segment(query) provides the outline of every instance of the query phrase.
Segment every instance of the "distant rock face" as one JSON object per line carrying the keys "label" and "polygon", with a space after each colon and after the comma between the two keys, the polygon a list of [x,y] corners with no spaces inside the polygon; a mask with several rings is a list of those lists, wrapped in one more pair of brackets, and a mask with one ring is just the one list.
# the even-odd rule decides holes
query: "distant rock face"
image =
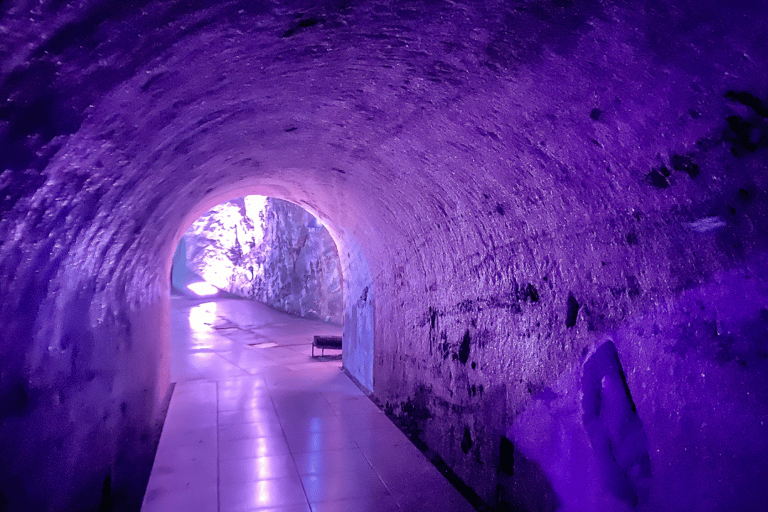
{"label": "distant rock face", "polygon": [[326,229],[310,214],[298,206],[286,201],[258,196],[246,196],[216,206],[200,217],[184,235],[188,269],[222,290],[244,297],[260,301],[287,312],[341,325],[343,308],[342,297],[341,270],[335,243]]}

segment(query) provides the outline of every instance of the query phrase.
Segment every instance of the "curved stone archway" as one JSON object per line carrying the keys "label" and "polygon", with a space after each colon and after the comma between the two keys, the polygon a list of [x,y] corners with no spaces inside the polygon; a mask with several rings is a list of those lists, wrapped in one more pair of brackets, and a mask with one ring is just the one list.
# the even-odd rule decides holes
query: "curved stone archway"
{"label": "curved stone archway", "polygon": [[765,502],[768,449],[768,363],[764,336],[768,323],[767,204],[768,7],[740,1],[546,2],[533,0],[481,2],[224,2],[214,5],[163,0],[127,2],[85,0],[71,6],[21,0],[0,6],[0,241],[0,461],[0,508],[11,510],[82,510],[137,507],[167,387],[168,276],[173,250],[185,226],[211,205],[247,192],[287,199],[318,215],[332,230],[345,269],[347,336],[362,341],[361,357],[344,361],[381,402],[488,505],[531,510],[748,510]]}
{"label": "curved stone archway", "polygon": [[[343,322],[343,298],[342,273],[336,243],[321,222],[298,205],[278,199],[248,194],[217,205],[197,219],[185,232],[174,254],[171,275],[171,289],[183,295],[199,295],[195,289],[206,295],[214,293],[216,289],[244,298],[255,300],[291,314],[341,326]],[[193,280],[206,282],[194,285]]]}
{"label": "curved stone archway", "polygon": [[[277,196],[276,193],[285,194],[285,190],[280,187],[276,189],[260,184],[258,178],[253,177],[243,181],[233,196],[229,188],[223,195],[214,195],[215,199],[207,197],[193,207],[184,217],[174,235],[170,247],[176,247],[185,232],[200,215],[216,205],[236,197],[250,195],[267,196],[293,202],[321,221],[328,231],[336,246],[342,269],[344,311],[343,332],[345,348],[342,354],[343,365],[354,378],[369,391],[373,389],[374,328],[374,285],[366,255],[353,237],[329,221],[322,212],[314,209],[308,205],[299,203],[289,195]],[[173,252],[167,257],[168,274],[173,263]]]}

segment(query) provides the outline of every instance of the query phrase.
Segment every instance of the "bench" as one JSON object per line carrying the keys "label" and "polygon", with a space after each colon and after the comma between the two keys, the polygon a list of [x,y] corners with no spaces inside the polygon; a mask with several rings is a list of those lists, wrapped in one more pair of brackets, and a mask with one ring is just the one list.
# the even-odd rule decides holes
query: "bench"
{"label": "bench", "polygon": [[324,355],[324,349],[333,349],[342,350],[342,336],[325,336],[315,335],[313,339],[312,348],[312,357],[314,357],[314,349],[316,348],[321,349],[321,355]]}

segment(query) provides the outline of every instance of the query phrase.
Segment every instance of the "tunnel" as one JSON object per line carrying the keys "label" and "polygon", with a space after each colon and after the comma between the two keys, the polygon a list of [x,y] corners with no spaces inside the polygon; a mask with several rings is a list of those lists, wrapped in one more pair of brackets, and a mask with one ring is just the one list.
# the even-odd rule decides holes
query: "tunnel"
{"label": "tunnel", "polygon": [[488,0],[374,0],[272,1],[82,0],[75,2],[11,0],[0,6],[0,510],[138,510],[171,390],[169,371],[169,277],[174,250],[185,229],[208,208],[235,197],[256,193],[296,203],[320,219],[337,243],[344,283],[344,367],[404,429],[437,456],[486,510],[694,511],[760,510],[768,500],[768,150],[768,4],[743,0]]}
{"label": "tunnel", "polygon": [[174,254],[171,272],[171,294],[188,297],[211,296],[217,297],[230,296],[254,300],[289,314],[338,326],[343,325],[343,286],[337,247],[329,232],[316,218],[300,207],[292,203],[262,196],[250,195],[217,205],[195,221],[183,235]]}

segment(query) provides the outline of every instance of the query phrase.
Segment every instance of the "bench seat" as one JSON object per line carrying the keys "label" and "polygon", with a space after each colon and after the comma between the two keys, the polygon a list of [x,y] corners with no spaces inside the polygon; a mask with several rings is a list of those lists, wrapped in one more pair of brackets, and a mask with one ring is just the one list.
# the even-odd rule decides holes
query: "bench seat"
{"label": "bench seat", "polygon": [[325,336],[315,335],[313,339],[312,348],[312,357],[315,357],[314,352],[315,348],[321,349],[321,355],[324,355],[324,349],[331,349],[342,350],[342,336]]}

